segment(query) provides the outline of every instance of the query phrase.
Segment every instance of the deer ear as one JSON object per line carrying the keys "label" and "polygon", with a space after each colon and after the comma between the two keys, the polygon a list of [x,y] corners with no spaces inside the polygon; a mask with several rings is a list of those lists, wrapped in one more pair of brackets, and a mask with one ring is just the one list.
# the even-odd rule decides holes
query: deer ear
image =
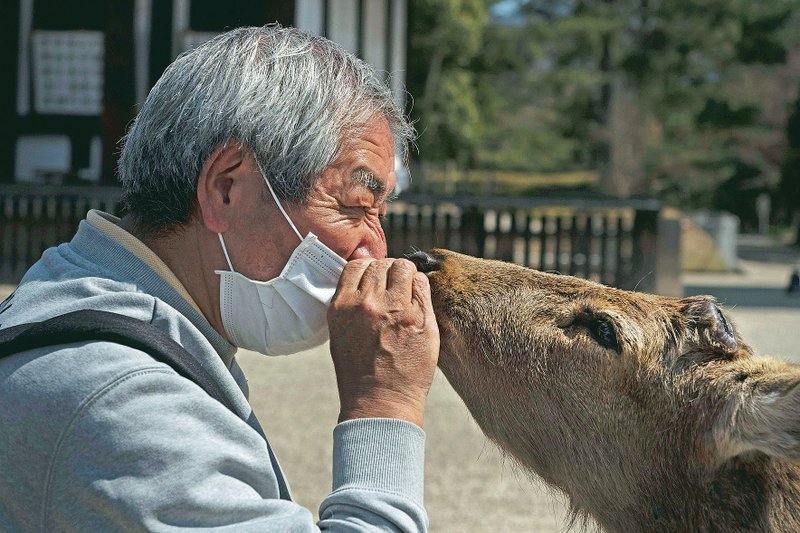
{"label": "deer ear", "polygon": [[689,326],[697,332],[699,341],[703,344],[710,345],[717,349],[726,353],[734,353],[738,347],[736,332],[732,324],[719,309],[714,298],[707,296],[689,298],[683,300],[683,312],[688,322]]}
{"label": "deer ear", "polygon": [[714,432],[723,460],[751,451],[758,451],[777,458],[792,460],[800,460],[800,369],[791,365],[774,362],[775,367],[767,373],[760,372],[748,375],[745,371],[736,377],[737,384],[744,387],[733,393],[726,410],[727,414],[718,420]]}

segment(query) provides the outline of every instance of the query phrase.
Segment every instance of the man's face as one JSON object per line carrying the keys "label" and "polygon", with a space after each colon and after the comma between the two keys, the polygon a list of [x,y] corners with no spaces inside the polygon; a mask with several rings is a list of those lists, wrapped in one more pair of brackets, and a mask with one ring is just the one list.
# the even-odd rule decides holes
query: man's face
{"label": "man's face", "polygon": [[[395,148],[391,132],[385,119],[375,119],[357,136],[346,143],[339,158],[325,170],[314,186],[305,205],[288,207],[287,212],[303,236],[310,232],[316,234],[321,241],[342,257],[349,260],[365,257],[383,258],[387,252],[386,240],[379,218],[385,212],[387,200],[391,199],[396,181],[394,166]],[[292,233],[287,224],[287,234]]]}
{"label": "man's face", "polygon": [[[322,174],[315,184],[304,204],[282,204],[303,238],[311,232],[336,253],[347,260],[365,257],[383,258],[387,251],[385,236],[378,217],[386,210],[386,201],[392,196],[396,181],[394,169],[394,142],[385,118],[372,122],[357,135],[348,141],[341,154]],[[225,234],[226,245],[236,271],[252,279],[265,281],[278,276],[300,241],[280,212],[270,194],[266,192],[263,177],[251,155],[242,160],[243,189],[235,196],[236,206]],[[219,248],[218,267],[225,268]],[[209,246],[217,247],[216,241]]]}

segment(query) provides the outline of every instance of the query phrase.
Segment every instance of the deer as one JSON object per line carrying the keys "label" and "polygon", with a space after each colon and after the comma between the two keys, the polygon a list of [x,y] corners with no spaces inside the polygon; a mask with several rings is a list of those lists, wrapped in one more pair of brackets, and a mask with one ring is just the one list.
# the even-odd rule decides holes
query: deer
{"label": "deer", "polygon": [[537,270],[501,261],[476,258],[442,249],[414,253],[409,257],[428,278],[441,338],[439,367],[486,436],[519,466],[568,496],[570,511],[568,526],[615,532],[649,531],[734,532],[755,531],[800,532],[800,367],[776,359],[757,356],[739,335],[733,322],[710,296],[675,298],[620,290],[591,281]]}

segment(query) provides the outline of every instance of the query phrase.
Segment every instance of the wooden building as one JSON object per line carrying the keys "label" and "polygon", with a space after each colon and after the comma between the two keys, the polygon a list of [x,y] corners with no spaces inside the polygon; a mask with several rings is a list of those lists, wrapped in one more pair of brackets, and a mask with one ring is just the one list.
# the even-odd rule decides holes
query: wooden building
{"label": "wooden building", "polygon": [[246,25],[260,25],[273,22],[306,29],[328,37],[368,61],[386,75],[399,101],[403,103],[407,34],[407,0],[237,0],[229,2],[214,0],[82,0],[68,3],[61,0],[5,0],[0,25],[3,75],[0,85],[0,183],[58,184],[115,184],[117,144],[142,101],[168,64],[180,53],[228,29]]}

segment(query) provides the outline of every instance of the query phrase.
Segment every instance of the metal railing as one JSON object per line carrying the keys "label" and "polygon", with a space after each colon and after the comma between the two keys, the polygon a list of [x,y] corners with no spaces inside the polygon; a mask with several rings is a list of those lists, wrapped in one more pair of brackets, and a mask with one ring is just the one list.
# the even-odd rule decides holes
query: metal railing
{"label": "metal railing", "polygon": [[[678,271],[670,266],[674,262],[663,257],[664,253],[678,254],[678,242],[663,242],[659,235],[665,224],[660,218],[660,203],[652,200],[619,201],[533,198],[407,195],[390,205],[384,225],[389,242],[389,255],[400,256],[416,249],[443,247],[480,257],[511,261],[541,270],[578,276],[621,288],[652,292],[677,293]],[[676,232],[667,232],[672,240],[680,238]]]}
{"label": "metal railing", "polygon": [[[675,294],[678,271],[670,266],[678,249],[676,232],[663,232],[659,202],[646,200],[622,201],[428,195],[407,194],[390,204],[384,225],[389,243],[389,256],[401,256],[415,250],[442,247],[476,256],[517,262],[537,269],[579,276],[616,287]],[[88,210],[93,208],[119,214],[121,194],[119,188],[83,187],[39,187],[13,185],[0,187],[0,281],[16,283],[46,248],[69,240]]]}
{"label": "metal railing", "polygon": [[18,185],[0,185],[0,282],[17,283],[30,266],[39,259],[45,249],[70,240],[77,229],[79,223],[91,208],[114,213],[119,212],[121,190],[116,187]]}

